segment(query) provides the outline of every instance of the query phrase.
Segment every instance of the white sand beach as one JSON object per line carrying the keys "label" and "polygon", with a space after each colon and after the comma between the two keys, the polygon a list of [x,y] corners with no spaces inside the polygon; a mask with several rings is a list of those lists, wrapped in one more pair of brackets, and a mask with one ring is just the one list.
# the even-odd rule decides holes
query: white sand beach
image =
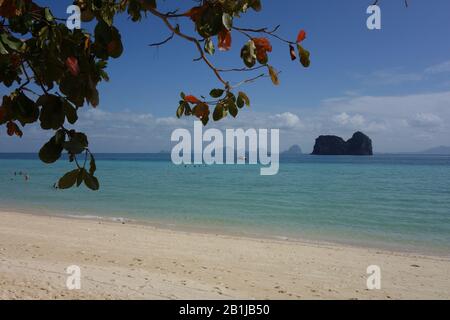
{"label": "white sand beach", "polygon": [[[0,212],[0,299],[450,299],[450,261],[447,257],[427,256],[337,245],[324,245],[285,241],[246,238],[159,229],[151,226],[44,216],[7,212]],[[67,290],[65,269],[71,265],[78,265],[81,269],[81,290]],[[378,265],[382,269],[381,290],[368,290],[366,284],[367,277],[366,270],[369,265]]]}

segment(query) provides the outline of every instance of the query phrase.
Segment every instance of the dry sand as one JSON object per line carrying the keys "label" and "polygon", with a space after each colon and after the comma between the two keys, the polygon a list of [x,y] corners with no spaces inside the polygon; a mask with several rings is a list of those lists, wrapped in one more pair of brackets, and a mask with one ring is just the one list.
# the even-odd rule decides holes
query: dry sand
{"label": "dry sand", "polygon": [[[43,216],[0,212],[0,299],[410,299],[450,299],[450,260],[445,257],[425,256],[335,245],[320,245],[296,242],[244,238],[158,229],[150,226]],[[366,270],[369,265],[379,265],[382,272],[382,290],[368,290],[366,286]],[[81,290],[70,291],[66,287],[66,268],[71,265],[81,266]]]}

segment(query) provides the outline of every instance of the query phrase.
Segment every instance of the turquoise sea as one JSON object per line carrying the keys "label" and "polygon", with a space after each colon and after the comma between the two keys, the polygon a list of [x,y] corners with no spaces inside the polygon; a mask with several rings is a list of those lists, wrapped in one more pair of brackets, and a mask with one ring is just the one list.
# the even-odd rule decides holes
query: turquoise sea
{"label": "turquoise sea", "polygon": [[[175,228],[190,228],[220,233],[333,242],[378,248],[450,255],[450,156],[392,155],[377,155],[373,157],[330,157],[302,156],[283,159],[277,176],[259,176],[259,166],[174,166],[166,155],[142,155],[137,154],[117,155],[107,154],[97,155],[98,176],[101,182],[101,191],[93,192],[86,189],[56,190],[52,186],[63,173],[72,168],[72,164],[62,160],[53,165],[44,165],[31,154],[0,154],[0,210],[7,210],[87,217],[124,218]],[[13,174],[21,170],[31,176],[29,181]]]}

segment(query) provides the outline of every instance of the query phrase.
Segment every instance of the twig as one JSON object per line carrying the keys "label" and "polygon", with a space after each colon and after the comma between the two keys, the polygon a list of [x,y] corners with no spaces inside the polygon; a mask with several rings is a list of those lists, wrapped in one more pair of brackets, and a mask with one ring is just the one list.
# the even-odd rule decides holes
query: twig
{"label": "twig", "polygon": [[175,33],[173,31],[172,34],[166,39],[162,41],[157,43],[149,44],[150,47],[155,47],[160,46],[165,44],[174,38]]}

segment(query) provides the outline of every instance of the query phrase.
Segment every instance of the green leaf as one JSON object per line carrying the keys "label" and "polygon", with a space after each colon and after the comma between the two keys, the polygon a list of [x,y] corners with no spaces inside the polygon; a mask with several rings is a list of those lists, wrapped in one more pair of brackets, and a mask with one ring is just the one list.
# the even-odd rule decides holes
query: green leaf
{"label": "green leaf", "polygon": [[241,96],[239,95],[237,99],[237,105],[239,109],[242,109],[244,107],[245,103]]}
{"label": "green leaf", "polygon": [[39,117],[39,109],[35,102],[27,97],[22,91],[17,96],[13,101],[13,105],[12,106],[15,112],[16,117],[23,127],[26,124],[30,124],[36,122]]}
{"label": "green leaf", "polygon": [[183,115],[185,111],[185,103],[184,101],[180,101],[180,104],[177,110],[176,114],[177,118],[181,118]]}
{"label": "green leaf", "polygon": [[219,98],[223,95],[225,91],[222,89],[213,89],[212,91],[211,89],[210,96],[214,98]]}
{"label": "green leaf", "polygon": [[189,104],[190,103],[188,103],[184,101],[185,107],[185,116],[190,116],[194,113],[193,112]]}
{"label": "green leaf", "polygon": [[206,52],[211,55],[214,55],[215,51],[215,47],[213,41],[212,42],[211,38],[209,38],[205,40],[205,44],[204,48],[205,52]]}
{"label": "green leaf", "polygon": [[256,63],[257,59],[256,54],[256,48],[255,43],[251,40],[245,44],[241,50],[241,59],[242,57],[244,64],[249,68],[253,68]]}
{"label": "green leaf", "polygon": [[86,170],[84,168],[80,168],[78,173],[76,181],[77,187],[79,187],[82,183],[84,179],[84,175]]}
{"label": "green leaf", "polygon": [[94,175],[94,173],[95,173],[97,169],[95,159],[93,155],[91,153],[90,155],[90,165],[89,174]]}
{"label": "green leaf", "polygon": [[196,22],[196,29],[200,36],[204,38],[208,38],[216,35],[222,30],[223,26],[223,21],[222,19],[223,13],[222,9],[218,6],[206,6],[206,7],[203,13]]}
{"label": "green leaf", "polygon": [[233,18],[230,14],[226,13],[224,13],[222,17],[222,22],[226,29],[230,31],[232,28],[233,22]]}
{"label": "green leaf", "polygon": [[60,89],[63,94],[67,96],[67,99],[71,101],[75,105],[81,108],[84,104],[85,93],[84,90],[80,90],[80,88],[84,88],[85,86],[84,82],[78,77],[74,77],[70,74],[66,74],[63,78],[60,83]]}
{"label": "green leaf", "polygon": [[235,118],[237,117],[238,113],[238,108],[235,101],[234,96],[229,96],[229,98],[224,102],[225,104],[225,106],[230,114]]}
{"label": "green leaf", "polygon": [[5,55],[7,55],[9,53],[6,49],[1,41],[0,42],[0,54]]}
{"label": "green leaf", "polygon": [[202,124],[205,126],[208,124],[209,120],[209,116],[207,117],[203,117],[201,120]]}
{"label": "green leaf", "polygon": [[223,103],[218,103],[213,113],[213,119],[214,121],[218,121],[226,117],[227,113],[227,112],[224,107]]}
{"label": "green leaf", "polygon": [[300,61],[302,65],[306,68],[308,68],[310,65],[310,52],[302,47],[299,43],[297,46],[299,53],[300,57]]}
{"label": "green leaf", "polygon": [[70,137],[70,140],[64,143],[63,146],[69,153],[74,154],[79,154],[83,152],[88,146],[88,141],[86,135],[82,133],[72,133]]}
{"label": "green leaf", "polygon": [[39,153],[39,157],[41,161],[48,164],[56,162],[61,156],[62,151],[63,149],[62,145],[57,143],[56,141],[56,137],[52,137],[40,150]]}
{"label": "green leaf", "polygon": [[61,178],[60,179],[58,183],[58,188],[61,189],[68,189],[74,186],[77,180],[78,175],[80,170],[78,169],[76,169],[67,173]]}
{"label": "green leaf", "polygon": [[[250,105],[250,100],[248,96],[243,92],[239,92],[238,96],[238,106],[243,102],[248,108]],[[240,103],[239,101],[240,99],[241,101]],[[239,108],[241,108],[244,106],[242,105],[243,106]]]}
{"label": "green leaf", "polygon": [[[2,42],[10,48],[15,51],[21,51],[22,47],[24,46],[24,42],[18,39],[8,35],[9,34],[4,33],[2,34],[1,35],[1,42]],[[6,54],[8,53],[6,50]]]}
{"label": "green leaf", "polygon": [[64,112],[68,122],[71,124],[75,124],[78,119],[77,112],[77,111],[72,105],[72,104],[65,99],[64,98],[63,103]]}
{"label": "green leaf", "polygon": [[42,107],[39,119],[41,123],[41,129],[48,130],[52,129],[56,130],[60,128],[64,124],[65,118],[64,110],[62,104],[62,102],[60,98],[54,95],[49,94],[41,96],[37,101],[35,105],[42,106]]}
{"label": "green leaf", "polygon": [[45,13],[45,17],[48,22],[52,22],[54,19],[54,18],[49,8],[47,7],[44,9]]}
{"label": "green leaf", "polygon": [[65,132],[62,128],[55,133],[55,143],[59,145],[61,145],[65,142],[65,138],[66,136]]}
{"label": "green leaf", "polygon": [[94,176],[85,171],[83,173],[84,182],[87,187],[92,190],[95,191],[99,190],[99,184],[98,179]]}

